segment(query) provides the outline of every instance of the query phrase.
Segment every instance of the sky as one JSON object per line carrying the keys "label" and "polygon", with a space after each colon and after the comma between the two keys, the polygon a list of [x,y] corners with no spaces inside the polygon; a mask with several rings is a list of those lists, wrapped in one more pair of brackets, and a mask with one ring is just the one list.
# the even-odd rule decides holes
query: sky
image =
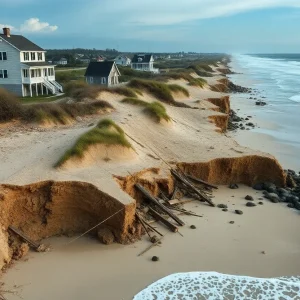
{"label": "sky", "polygon": [[81,48],[94,48],[99,49],[114,48],[120,51],[145,52],[177,52],[182,51],[236,53],[300,53],[300,0],[86,0],[82,1],[74,0],[1,0],[0,21],[0,27],[9,26],[13,34],[22,34],[41,46],[48,49]]}

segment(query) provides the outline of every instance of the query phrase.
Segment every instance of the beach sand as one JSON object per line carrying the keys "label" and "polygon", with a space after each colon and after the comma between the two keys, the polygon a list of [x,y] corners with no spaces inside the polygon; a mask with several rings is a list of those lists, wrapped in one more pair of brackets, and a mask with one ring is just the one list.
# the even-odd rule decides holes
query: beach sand
{"label": "beach sand", "polygon": [[[261,194],[243,185],[237,190],[232,190],[227,187],[222,187],[214,193],[214,202],[228,205],[229,212],[224,212],[218,208],[214,208],[195,200],[184,207],[204,216],[200,218],[191,216],[179,216],[188,224],[180,229],[180,233],[184,236],[164,230],[161,225],[157,225],[158,229],[165,234],[160,247],[156,246],[139,258],[138,254],[151,244],[144,235],[142,240],[132,245],[125,246],[116,244],[108,246],[101,245],[96,240],[84,237],[67,246],[72,239],[63,237],[51,239],[45,242],[51,244],[52,250],[47,253],[30,253],[26,258],[26,262],[17,262],[4,277],[6,289],[15,290],[25,299],[35,300],[70,299],[74,300],[91,299],[115,299],[130,300],[133,296],[153,282],[172,273],[198,271],[215,271],[227,274],[269,278],[271,277],[299,275],[300,265],[300,237],[298,233],[300,224],[299,211],[288,209],[285,204],[273,204],[267,200],[263,200],[264,205],[259,205],[255,207],[246,207],[245,195],[252,195],[258,204]],[[17,295],[7,295],[7,300],[15,300],[19,299]],[[161,259],[157,262],[150,261],[153,254]],[[244,215],[238,215],[234,213],[235,208],[243,211]],[[195,230],[189,229],[190,224],[197,226]],[[16,290],[13,285],[19,286]]]}
{"label": "beach sand", "polygon": [[[264,205],[251,208],[246,207],[244,198],[247,194],[256,195],[256,204],[258,196],[250,187],[242,186],[237,191],[222,187],[215,193],[214,203],[229,204],[229,212],[224,212],[218,208],[212,208],[200,202],[195,201],[184,206],[199,214],[203,214],[203,218],[181,216],[188,225],[180,229],[183,236],[169,232],[160,225],[158,227],[165,235],[162,246],[156,247],[141,257],[136,256],[148,246],[147,236],[143,236],[141,241],[127,246],[116,244],[109,246],[102,245],[96,240],[84,237],[66,247],[70,239],[63,237],[50,239],[44,242],[51,245],[52,249],[49,253],[31,253],[22,261],[16,262],[3,277],[6,290],[16,290],[17,294],[6,294],[8,300],[18,299],[18,293],[25,300],[79,299],[129,299],[154,281],[175,272],[200,271],[212,271],[261,277],[271,277],[287,275],[298,275],[300,268],[300,242],[298,231],[300,223],[299,212],[264,200]],[[133,203],[133,199],[119,188],[112,175],[128,176],[128,172],[134,173],[150,167],[161,168],[162,175],[168,169],[165,163],[153,156],[156,152],[167,161],[194,163],[205,162],[218,158],[240,158],[246,156],[260,156],[273,160],[270,155],[241,146],[228,134],[219,134],[215,125],[207,118],[212,115],[225,116],[220,113],[211,111],[213,105],[203,99],[224,96],[223,94],[191,87],[184,82],[178,82],[189,89],[191,97],[187,99],[177,99],[199,108],[195,110],[167,106],[167,110],[172,118],[172,123],[168,125],[155,124],[141,113],[141,109],[120,103],[120,98],[107,94],[102,95],[101,99],[110,101],[117,110],[108,116],[122,127],[128,135],[138,155],[135,159],[121,162],[110,162],[63,170],[57,170],[52,167],[61,155],[71,146],[79,135],[89,130],[88,124],[99,119],[85,121],[64,129],[58,128],[37,131],[6,134],[2,137],[0,154],[2,171],[0,177],[2,183],[19,184],[28,184],[42,180],[68,180],[88,182],[125,204]],[[241,216],[233,213],[233,209],[242,209],[245,213]],[[151,261],[152,254],[159,256],[160,261],[156,263]],[[197,229],[193,230],[188,227],[195,224]],[[148,94],[143,96],[152,102]],[[245,166],[245,173],[249,166]],[[228,223],[235,220],[235,224]]]}

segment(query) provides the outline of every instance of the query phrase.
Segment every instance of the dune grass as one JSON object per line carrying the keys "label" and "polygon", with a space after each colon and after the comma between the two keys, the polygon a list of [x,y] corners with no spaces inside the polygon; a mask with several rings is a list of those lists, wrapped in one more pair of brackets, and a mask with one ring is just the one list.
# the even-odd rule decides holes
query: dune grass
{"label": "dune grass", "polygon": [[156,101],[149,104],[145,107],[144,112],[155,118],[157,122],[160,122],[161,120],[170,121],[171,119],[169,115],[168,115],[165,107],[161,103]]}
{"label": "dune grass", "polygon": [[169,84],[168,87],[171,91],[177,93],[181,93],[185,95],[187,97],[191,96],[190,95],[188,90],[181,86],[176,84]]}
{"label": "dune grass", "polygon": [[138,106],[147,106],[148,103],[144,101],[137,98],[129,97],[125,98],[120,102],[124,103]]}
{"label": "dune grass", "polygon": [[106,91],[106,92],[118,94],[127,97],[136,97],[137,95],[137,91],[126,86],[110,87],[112,88],[103,87],[99,85],[88,85],[87,83],[79,81],[75,81],[77,82],[71,82],[65,85],[65,92],[67,96],[71,97],[78,102],[83,101],[86,99],[96,99],[99,95],[99,93]]}
{"label": "dune grass", "polygon": [[98,123],[96,127],[80,136],[78,140],[77,140],[72,148],[66,151],[66,152],[60,159],[56,164],[55,167],[59,167],[69,159],[75,157],[82,158],[86,150],[92,145],[102,144],[107,145],[119,145],[123,146],[127,148],[131,148],[132,147],[126,138],[125,133],[121,128],[110,119],[104,119]]}
{"label": "dune grass", "polygon": [[133,79],[133,80],[129,82],[128,86],[131,88],[136,89],[143,90],[147,92],[153,96],[158,100],[167,103],[167,104],[179,107],[190,107],[184,103],[179,102],[174,100],[174,98],[172,94],[172,92],[176,91],[177,92],[179,91],[184,93],[188,96],[188,92],[185,88],[175,85],[169,85],[165,83],[156,81],[148,80]]}

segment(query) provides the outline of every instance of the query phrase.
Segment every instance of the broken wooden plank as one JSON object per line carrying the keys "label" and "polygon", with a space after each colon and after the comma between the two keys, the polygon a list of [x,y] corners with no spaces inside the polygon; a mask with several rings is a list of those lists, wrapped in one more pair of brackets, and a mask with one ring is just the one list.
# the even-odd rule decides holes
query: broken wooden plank
{"label": "broken wooden plank", "polygon": [[202,180],[197,178],[190,175],[186,175],[186,177],[196,182],[207,186],[211,188],[218,189],[218,186],[214,185]]}
{"label": "broken wooden plank", "polygon": [[161,243],[161,239],[164,237],[161,237],[158,241],[148,247],[140,253],[139,252],[138,256],[141,256],[150,250],[154,247],[160,244]]}
{"label": "broken wooden plank", "polygon": [[159,232],[156,228],[149,224],[147,221],[143,220],[146,225],[152,230],[161,236],[163,236],[163,234]]}
{"label": "broken wooden plank", "polygon": [[171,207],[171,209],[182,213],[188,215],[198,217],[203,217],[203,216],[196,214],[192,212],[188,211],[187,210],[173,207]]}
{"label": "broken wooden plank", "polygon": [[183,176],[173,169],[171,169],[171,173],[175,178],[177,180],[181,182],[194,193],[204,200],[204,201],[208,202],[210,206],[215,207],[215,205],[208,196],[201,192],[194,186],[190,183],[188,179]]}
{"label": "broken wooden plank", "polygon": [[40,252],[41,252],[44,247],[40,244],[35,242],[28,237],[22,232],[18,229],[13,226],[10,226],[7,228],[17,235],[23,240],[29,244],[35,251]]}
{"label": "broken wooden plank", "polygon": [[174,200],[171,200],[168,202],[170,205],[181,204],[189,203],[193,201],[195,201],[195,199],[186,199],[182,200],[176,199],[172,199]]}
{"label": "broken wooden plank", "polygon": [[178,232],[178,227],[173,224],[166,219],[161,215],[153,209],[150,206],[149,211],[155,219],[160,221],[165,225],[172,231],[174,232]]}
{"label": "broken wooden plank", "polygon": [[174,214],[165,206],[158,201],[157,200],[157,199],[150,194],[144,187],[139,184],[135,184],[135,186],[145,197],[156,205],[164,212],[168,215],[181,226],[185,225],[185,223]]}
{"label": "broken wooden plank", "polygon": [[178,187],[175,183],[175,186],[170,198],[170,200],[173,200],[175,197],[178,190]]}
{"label": "broken wooden plank", "polygon": [[148,235],[150,240],[151,240],[151,236],[147,228],[146,227],[146,226],[141,218],[136,211],[136,216],[139,221],[145,230],[147,234]]}

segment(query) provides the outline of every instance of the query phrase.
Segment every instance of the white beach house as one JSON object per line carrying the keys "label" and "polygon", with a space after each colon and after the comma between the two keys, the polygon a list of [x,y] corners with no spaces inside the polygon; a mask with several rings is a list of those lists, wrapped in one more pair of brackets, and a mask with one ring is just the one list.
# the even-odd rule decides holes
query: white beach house
{"label": "white beach house", "polygon": [[126,56],[120,55],[115,58],[115,62],[117,65],[126,66],[130,66],[131,64],[131,59]]}
{"label": "white beach house", "polygon": [[57,94],[63,92],[63,89],[61,85],[55,81],[55,73],[54,66],[44,60],[46,51],[21,35],[10,35],[10,28],[3,28],[3,34],[0,34],[0,87],[4,88],[20,96],[35,96],[47,94]]}
{"label": "white beach house", "polygon": [[159,73],[159,69],[155,69],[154,66],[154,58],[152,54],[137,54],[139,55],[135,55],[132,60],[131,67],[132,69],[140,71],[145,71],[155,73]]}

